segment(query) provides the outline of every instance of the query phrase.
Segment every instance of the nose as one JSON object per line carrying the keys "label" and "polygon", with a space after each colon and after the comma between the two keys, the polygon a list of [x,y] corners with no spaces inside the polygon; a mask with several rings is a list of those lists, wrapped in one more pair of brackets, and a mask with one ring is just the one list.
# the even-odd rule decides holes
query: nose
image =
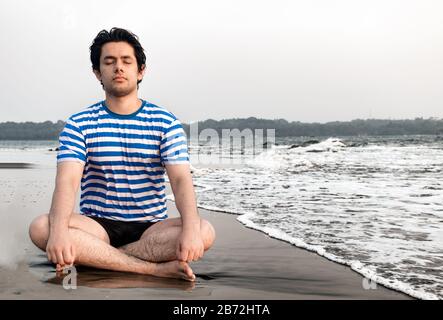
{"label": "nose", "polygon": [[121,61],[117,60],[115,66],[115,73],[118,73],[119,71],[123,71],[123,63]]}

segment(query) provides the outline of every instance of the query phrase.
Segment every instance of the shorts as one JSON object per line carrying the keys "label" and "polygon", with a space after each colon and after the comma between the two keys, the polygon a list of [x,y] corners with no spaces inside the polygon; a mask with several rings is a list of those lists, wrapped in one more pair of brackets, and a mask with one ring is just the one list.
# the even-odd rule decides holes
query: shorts
{"label": "shorts", "polygon": [[150,227],[157,222],[132,222],[112,220],[110,219],[92,216],[87,216],[100,224],[104,228],[108,235],[110,240],[110,244],[114,247],[119,247],[139,240],[143,233]]}

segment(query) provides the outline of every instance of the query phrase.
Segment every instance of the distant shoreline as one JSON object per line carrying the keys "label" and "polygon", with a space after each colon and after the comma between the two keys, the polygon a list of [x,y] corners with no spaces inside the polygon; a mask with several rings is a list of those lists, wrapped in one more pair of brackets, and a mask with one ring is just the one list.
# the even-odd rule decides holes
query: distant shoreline
{"label": "distant shoreline", "polygon": [[[275,129],[275,137],[310,137],[314,136],[318,137],[327,136],[381,136],[404,135],[443,135],[443,119],[433,118],[424,119],[418,118],[411,120],[367,119],[366,120],[358,119],[350,121],[338,121],[323,123],[304,123],[296,121],[289,122],[284,119],[277,119],[273,120],[251,117],[247,118],[237,118],[222,120],[214,120],[210,119],[193,123],[191,125],[198,125],[198,133],[205,129],[212,129],[221,134],[224,129],[232,130],[237,129],[241,131],[248,129],[253,131],[259,129]],[[40,122],[0,122],[0,140],[58,140],[58,136],[66,123],[60,120],[54,123],[50,121]],[[183,123],[183,127],[187,135],[189,136],[191,124]]]}

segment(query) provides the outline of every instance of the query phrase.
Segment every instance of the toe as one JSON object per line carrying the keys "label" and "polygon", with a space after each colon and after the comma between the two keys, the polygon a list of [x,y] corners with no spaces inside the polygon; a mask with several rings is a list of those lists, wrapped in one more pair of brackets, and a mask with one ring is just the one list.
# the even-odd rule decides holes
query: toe
{"label": "toe", "polygon": [[182,265],[183,272],[187,279],[188,280],[193,281],[195,280],[195,276],[191,268],[187,263],[183,262]]}
{"label": "toe", "polygon": [[192,281],[196,280],[195,279],[195,276],[191,268],[189,267],[188,267],[185,272],[186,272],[187,277]]}
{"label": "toe", "polygon": [[193,281],[195,281],[186,274],[183,274],[181,278],[184,280],[192,282]]}

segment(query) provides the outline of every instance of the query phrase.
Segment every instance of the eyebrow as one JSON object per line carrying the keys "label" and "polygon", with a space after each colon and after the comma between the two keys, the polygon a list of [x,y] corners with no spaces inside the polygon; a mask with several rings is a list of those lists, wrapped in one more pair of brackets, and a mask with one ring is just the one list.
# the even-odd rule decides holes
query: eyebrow
{"label": "eyebrow", "polygon": [[[114,56],[106,56],[102,59],[104,60],[111,59],[115,60],[118,58]],[[123,56],[120,58],[125,59],[132,59],[132,56]]]}

